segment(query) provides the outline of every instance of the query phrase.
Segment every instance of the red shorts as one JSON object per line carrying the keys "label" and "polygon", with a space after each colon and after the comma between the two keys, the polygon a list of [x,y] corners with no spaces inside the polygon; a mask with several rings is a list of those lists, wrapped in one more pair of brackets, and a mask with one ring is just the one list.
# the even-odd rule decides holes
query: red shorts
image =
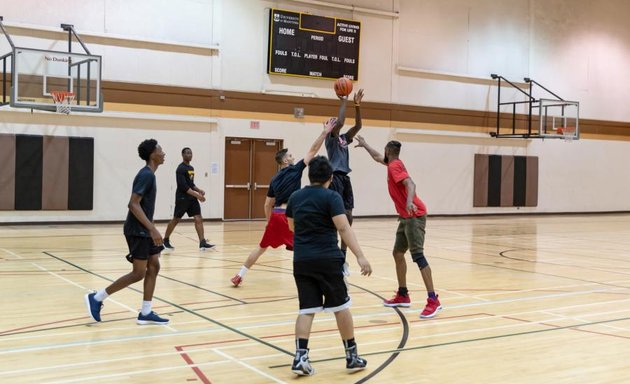
{"label": "red shorts", "polygon": [[293,250],[293,232],[290,231],[286,215],[284,211],[274,209],[268,222],[262,239],[259,245],[261,248],[265,248],[269,247],[276,248],[282,245],[286,246],[287,250]]}

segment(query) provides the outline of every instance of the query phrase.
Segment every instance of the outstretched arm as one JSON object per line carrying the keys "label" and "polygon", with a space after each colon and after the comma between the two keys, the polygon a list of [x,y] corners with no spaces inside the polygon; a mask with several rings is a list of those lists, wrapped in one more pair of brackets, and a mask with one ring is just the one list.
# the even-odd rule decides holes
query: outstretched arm
{"label": "outstretched arm", "polygon": [[310,161],[314,158],[321,147],[327,135],[332,131],[336,124],[336,118],[332,118],[324,123],[324,129],[314,142],[308,152],[304,158],[304,162],[307,166]]}
{"label": "outstretched arm", "polygon": [[384,156],[367,144],[367,143],[363,137],[359,135],[356,136],[357,144],[355,147],[361,147],[365,148],[375,161],[384,165],[386,165],[385,161],[384,160]]}
{"label": "outstretched arm", "polygon": [[347,101],[347,96],[337,96],[339,97],[341,101],[340,106],[338,117],[337,117],[335,126],[333,127],[332,134],[334,136],[339,136],[339,133],[345,122],[346,105]]}
{"label": "outstretched arm", "polygon": [[355,117],[355,126],[349,129],[346,134],[347,142],[351,142],[355,136],[359,131],[362,127],[362,123],[361,119],[360,108],[361,101],[363,97],[363,89],[359,89],[354,95]]}

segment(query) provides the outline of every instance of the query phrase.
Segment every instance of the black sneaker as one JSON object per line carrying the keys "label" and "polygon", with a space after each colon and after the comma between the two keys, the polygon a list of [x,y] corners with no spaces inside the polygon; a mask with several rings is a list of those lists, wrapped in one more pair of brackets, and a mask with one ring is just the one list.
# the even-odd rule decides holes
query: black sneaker
{"label": "black sneaker", "polygon": [[203,239],[205,240],[200,241],[199,248],[202,252],[203,251],[214,248],[216,245],[208,243],[207,240]]}
{"label": "black sneaker", "polygon": [[367,361],[358,355],[356,345],[346,349],[346,369],[355,371],[365,369],[367,364]]}
{"label": "black sneaker", "polygon": [[314,368],[311,365],[308,356],[308,349],[297,349],[296,352],[295,357],[292,364],[292,372],[300,376],[313,375],[315,372]]}
{"label": "black sneaker", "polygon": [[133,264],[133,256],[131,254],[127,254],[125,257],[128,262]]}
{"label": "black sneaker", "polygon": [[176,249],[170,244],[170,240],[168,239],[164,239],[163,242],[163,246],[165,251],[173,251]]}

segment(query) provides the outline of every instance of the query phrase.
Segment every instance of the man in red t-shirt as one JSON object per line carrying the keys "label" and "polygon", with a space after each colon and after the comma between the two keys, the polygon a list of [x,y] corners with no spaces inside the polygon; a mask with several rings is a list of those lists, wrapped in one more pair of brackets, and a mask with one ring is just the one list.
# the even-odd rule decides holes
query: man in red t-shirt
{"label": "man in red t-shirt", "polygon": [[384,305],[390,307],[409,307],[411,302],[406,284],[406,277],[407,267],[404,255],[408,249],[411,253],[413,261],[418,264],[428,295],[427,304],[419,317],[424,318],[431,318],[437,315],[442,308],[433,286],[431,269],[423,253],[426,221],[426,207],[416,194],[415,184],[409,175],[403,163],[399,158],[401,143],[393,140],[387,143],[383,155],[368,145],[363,137],[356,136],[357,143],[356,147],[364,147],[375,161],[387,166],[388,170],[387,179],[389,193],[395,205],[399,222],[393,251],[399,288],[394,297],[384,301]]}

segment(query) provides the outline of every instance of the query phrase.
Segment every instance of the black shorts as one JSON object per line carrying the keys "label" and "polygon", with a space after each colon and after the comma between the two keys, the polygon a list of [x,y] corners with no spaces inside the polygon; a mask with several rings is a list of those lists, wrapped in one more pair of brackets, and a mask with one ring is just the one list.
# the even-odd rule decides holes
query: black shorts
{"label": "black shorts", "polygon": [[149,256],[160,254],[164,247],[154,245],[152,238],[148,237],[132,236],[125,235],[129,250],[129,254],[135,259],[142,260],[148,260]]}
{"label": "black shorts", "polygon": [[189,218],[197,215],[201,215],[201,210],[200,205],[198,200],[193,198],[194,199],[176,199],[175,207],[174,212],[174,217],[178,218],[182,218],[186,212]]}
{"label": "black shorts", "polygon": [[344,205],[345,210],[352,210],[354,207],[354,199],[352,186],[350,178],[347,174],[336,172],[333,175],[333,179],[328,189],[335,191],[341,195]]}
{"label": "black shorts", "polygon": [[299,302],[299,314],[312,314],[323,311],[330,312],[337,312],[349,308],[352,304],[348,293],[343,271],[344,263],[343,259],[334,259],[332,260],[298,261],[293,263],[293,273],[298,292]]}

